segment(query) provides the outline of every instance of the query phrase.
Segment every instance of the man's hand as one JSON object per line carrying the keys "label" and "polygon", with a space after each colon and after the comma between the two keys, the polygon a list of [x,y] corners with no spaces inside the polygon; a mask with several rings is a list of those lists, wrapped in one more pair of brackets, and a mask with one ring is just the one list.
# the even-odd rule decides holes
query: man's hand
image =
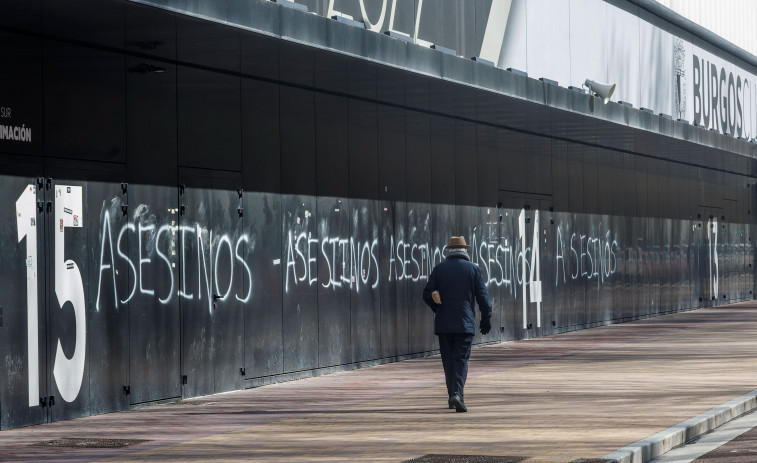
{"label": "man's hand", "polygon": [[435,303],[440,305],[442,302],[441,303],[440,293],[437,291],[433,291],[431,295],[433,300]]}
{"label": "man's hand", "polygon": [[489,333],[491,329],[491,322],[490,318],[482,318],[480,322],[480,331],[482,335],[485,335]]}

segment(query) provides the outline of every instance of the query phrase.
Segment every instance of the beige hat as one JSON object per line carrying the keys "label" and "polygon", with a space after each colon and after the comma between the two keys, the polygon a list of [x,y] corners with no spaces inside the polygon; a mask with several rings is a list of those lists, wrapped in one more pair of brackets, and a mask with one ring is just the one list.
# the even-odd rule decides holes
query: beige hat
{"label": "beige hat", "polygon": [[456,237],[458,236],[452,236],[450,239],[449,243],[445,248],[445,249],[450,248],[470,248],[470,246],[466,244],[465,238],[462,236]]}

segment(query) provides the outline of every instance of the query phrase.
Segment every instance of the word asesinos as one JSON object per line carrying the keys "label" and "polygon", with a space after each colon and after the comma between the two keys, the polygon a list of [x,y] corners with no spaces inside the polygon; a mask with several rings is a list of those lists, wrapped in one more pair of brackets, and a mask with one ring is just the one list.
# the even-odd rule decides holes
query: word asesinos
{"label": "word asesinos", "polygon": [[[138,291],[140,295],[156,296],[161,304],[169,304],[175,294],[186,300],[207,300],[209,312],[213,307],[214,299],[224,301],[231,297],[236,266],[241,264],[247,284],[246,292],[232,294],[235,299],[244,303],[250,300],[252,292],[252,270],[243,257],[245,247],[250,240],[247,234],[240,234],[232,244],[232,238],[225,234],[216,234],[200,225],[168,225],[144,224],[139,220],[123,225],[114,241],[109,211],[105,211],[102,222],[98,287],[96,309],[100,310],[102,285],[109,272],[113,287],[114,306],[129,303]],[[156,294],[156,289],[147,287],[143,278],[144,266],[159,265],[170,278],[170,289],[164,294]],[[134,275],[133,283],[123,299],[119,299],[116,281],[116,258],[124,261],[128,266],[129,272]],[[125,245],[125,238],[130,237],[137,242],[137,257],[135,261],[130,257]],[[187,272],[197,270],[197,289],[189,288],[186,282]],[[221,258],[228,262],[229,272],[225,282],[220,278],[219,265]],[[177,252],[181,253],[181,281],[176,283],[174,273]],[[187,264],[192,244],[196,249],[196,268],[189,269]],[[176,240],[177,234],[181,237],[181,249],[177,250]]]}
{"label": "word asesinos", "polygon": [[365,286],[370,285],[374,290],[379,284],[379,264],[377,255],[378,241],[377,237],[370,241],[360,241],[353,238],[328,237],[314,238],[311,233],[302,232],[296,235],[293,231],[288,231],[287,238],[285,291],[289,292],[290,284],[297,285],[304,281],[310,286],[318,281],[316,261],[319,249],[328,268],[328,280],[320,284],[325,288],[337,289],[346,286],[352,288],[355,283],[358,293],[361,285]]}
{"label": "word asesinos", "polygon": [[[563,283],[566,283],[568,272],[572,280],[583,278],[589,280],[596,279],[598,285],[617,271],[617,252],[619,248],[618,243],[611,239],[610,230],[606,231],[605,236],[590,236],[578,233],[572,233],[569,239],[563,237],[561,227],[558,225],[556,233],[556,260],[555,285],[559,282],[561,272]],[[569,273],[566,269],[566,261],[568,261]]]}

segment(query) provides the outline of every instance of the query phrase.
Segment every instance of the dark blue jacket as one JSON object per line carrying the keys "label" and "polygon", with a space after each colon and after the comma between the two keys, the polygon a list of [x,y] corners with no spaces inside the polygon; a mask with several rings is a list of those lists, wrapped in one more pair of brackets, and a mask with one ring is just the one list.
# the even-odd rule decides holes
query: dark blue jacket
{"label": "dark blue jacket", "polygon": [[[476,299],[483,318],[491,318],[492,308],[479,266],[472,263],[462,256],[453,254],[434,268],[423,291],[423,299],[435,313],[435,334],[450,333],[461,333],[476,334],[476,324],[474,306]],[[438,305],[433,300],[431,295],[434,290],[439,291],[442,304]]]}

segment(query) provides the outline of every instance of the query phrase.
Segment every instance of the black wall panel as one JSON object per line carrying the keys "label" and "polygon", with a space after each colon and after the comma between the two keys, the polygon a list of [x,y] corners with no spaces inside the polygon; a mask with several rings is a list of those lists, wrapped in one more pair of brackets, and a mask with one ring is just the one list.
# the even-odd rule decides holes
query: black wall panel
{"label": "black wall panel", "polygon": [[127,181],[135,183],[176,186],[177,182],[177,138],[164,134],[177,132],[177,113],[176,66],[160,63],[165,70],[161,73],[147,73],[132,71],[142,65],[143,59],[128,57],[125,64],[130,71],[126,73],[126,111]]}
{"label": "black wall panel", "polygon": [[349,192],[351,197],[369,199],[378,199],[378,179],[376,173],[378,169],[377,136],[377,105],[359,100],[349,100],[348,107],[348,122],[347,126],[348,150],[348,166]]}
{"label": "black wall panel", "polygon": [[249,238],[244,232],[243,219],[244,213],[237,212],[244,202],[240,191],[229,189],[230,185],[242,183],[237,179],[235,183],[230,179],[214,178],[213,183],[213,193],[211,199],[212,220],[209,225],[210,231],[210,252],[212,268],[211,274],[213,306],[213,320],[212,331],[214,351],[214,390],[218,392],[244,388],[245,356],[244,340],[245,334],[244,301],[251,296],[251,270],[246,262],[241,261],[240,247],[249,242]]}
{"label": "black wall panel", "polygon": [[[494,207],[498,201],[498,150],[497,146],[498,140],[498,130],[490,126],[478,124],[476,127],[476,164],[477,176],[476,180],[477,188],[477,205],[487,207]],[[551,166],[548,166],[550,172],[551,174]]]}
{"label": "black wall panel", "polygon": [[[119,293],[119,303],[128,305],[129,321],[129,358],[130,400],[133,404],[166,399],[181,396],[181,317],[179,300],[183,297],[181,273],[183,242],[180,221],[179,194],[175,187],[162,186],[130,185],[128,192],[131,213],[127,217],[126,228],[111,228],[116,264],[124,267],[120,274],[125,275],[126,289]],[[138,232],[140,227],[156,227],[147,233],[155,233],[152,247],[144,242],[140,253]],[[155,294],[138,292],[140,275],[147,288]],[[141,259],[149,259],[151,264],[137,267]],[[110,249],[106,249],[105,257],[110,255]],[[185,238],[191,237],[188,229]]]}
{"label": "black wall panel", "polygon": [[[213,201],[210,181],[202,182],[195,179],[189,179],[193,185],[186,188],[180,199],[180,207],[183,211],[179,218],[180,279],[182,291],[180,300],[181,314],[181,357],[182,395],[187,396],[207,395],[215,392],[214,375],[213,325],[214,319],[211,244],[212,211],[209,206]],[[141,246],[138,240],[137,247]]]}
{"label": "black wall panel", "polygon": [[54,254],[53,264],[47,267],[47,343],[48,361],[52,366],[52,375],[48,375],[48,394],[54,397],[54,405],[50,407],[50,420],[55,421],[90,415],[90,370],[91,356],[86,356],[87,311],[93,309],[86,307],[90,289],[89,270],[90,261],[85,257],[95,245],[96,240],[90,243],[88,229],[84,223],[91,217],[87,202],[83,199],[88,197],[87,182],[65,180],[67,174],[61,173],[62,179],[51,182],[46,197],[55,199],[53,227],[47,227],[48,241]]}
{"label": "black wall panel", "polygon": [[568,197],[569,211],[583,212],[585,208],[584,199],[584,180],[583,157],[582,146],[574,143],[567,143],[567,175],[569,192]]}
{"label": "black wall panel", "polygon": [[176,52],[178,60],[183,63],[188,63],[230,72],[240,72],[240,32],[234,28],[221,28],[212,23],[198,19],[181,16],[176,18]]}
{"label": "black wall panel", "polygon": [[282,271],[284,275],[284,285],[282,322],[283,344],[283,364],[284,372],[290,372],[311,369],[318,366],[318,330],[319,310],[317,298],[318,292],[317,288],[318,254],[317,240],[318,234],[316,219],[316,197],[285,195],[282,199],[283,232],[282,237]]}
{"label": "black wall panel", "polygon": [[430,173],[431,177],[432,199],[434,203],[449,204],[455,204],[455,182],[454,137],[454,119],[446,117],[433,115],[430,118],[430,140],[431,160]]}
{"label": "black wall panel", "polygon": [[41,155],[43,148],[43,132],[42,65],[42,40],[12,33],[0,31],[0,39],[6,48],[6,52],[0,59],[0,67],[4,70],[0,75],[0,88],[13,90],[4,93],[2,105],[3,109],[0,124],[7,127],[18,127],[26,129],[20,140],[0,140],[0,152],[11,152],[19,154]]}
{"label": "black wall panel", "polygon": [[350,203],[346,198],[318,197],[317,202],[317,220],[318,238],[321,243],[317,258],[318,272],[318,358],[320,367],[345,364],[351,362],[351,321],[350,310],[351,265],[350,232],[351,216]]}
{"label": "black wall panel", "polygon": [[456,204],[463,205],[476,205],[478,193],[476,138],[476,125],[470,122],[460,120],[456,119],[454,124],[455,172],[455,192]]}
{"label": "black wall panel", "polygon": [[0,203],[0,235],[14,238],[7,246],[3,246],[0,254],[3,264],[1,275],[3,281],[0,290],[3,302],[1,330],[3,340],[0,344],[0,354],[16,373],[0,375],[0,427],[4,429],[41,423],[48,420],[48,409],[38,406],[41,397],[48,396],[46,333],[45,280],[47,258],[45,244],[46,227],[45,214],[37,209],[36,201],[45,199],[45,191],[37,188],[36,178],[1,176],[0,195],[11,200]]}
{"label": "black wall panel", "polygon": [[251,266],[252,276],[252,291],[248,302],[245,307],[245,356],[247,377],[260,377],[283,373],[283,321],[282,304],[284,284],[283,279],[287,261],[283,252],[282,237],[286,236],[283,231],[282,195],[259,193],[244,193],[245,215],[244,225],[250,240],[246,247],[247,251],[245,262],[256,262],[257,266]]}
{"label": "black wall panel", "polygon": [[46,40],[44,44],[44,70],[43,75],[45,124],[44,129],[44,147],[46,156],[117,162],[126,161],[125,138],[125,57],[118,54]]}
{"label": "black wall panel", "polygon": [[383,200],[392,201],[405,201],[406,195],[405,180],[403,176],[397,174],[397,170],[402,168],[405,164],[405,110],[389,106],[379,106],[377,113],[377,161],[378,197]]}
{"label": "black wall panel", "polygon": [[582,146],[582,160],[583,164],[582,168],[583,178],[583,212],[591,214],[596,214],[599,210],[598,166],[598,152],[597,148],[589,146]]}
{"label": "black wall panel", "polygon": [[379,215],[381,222],[379,252],[380,272],[381,278],[380,293],[381,334],[382,357],[390,357],[409,353],[408,292],[408,280],[404,275],[404,246],[406,238],[407,222],[407,203],[401,202],[392,203],[388,202],[379,202]]}
{"label": "black wall panel", "polygon": [[430,124],[430,116],[421,112],[407,111],[405,115],[406,127],[405,136],[406,144],[405,169],[404,174],[405,178],[407,202],[431,202],[432,186],[432,158],[430,140],[431,133]]}
{"label": "black wall panel", "polygon": [[[242,158],[241,163],[245,189],[252,191],[280,192],[283,182],[281,173],[282,169],[280,125],[280,85],[249,79],[242,79],[241,94],[242,119],[241,117],[242,136],[241,140]],[[290,169],[286,176],[292,175]],[[302,128],[307,132],[309,127]],[[304,108],[308,108],[306,100]],[[286,134],[290,135],[287,128]],[[287,117],[294,117],[288,114]]]}
{"label": "black wall panel", "polygon": [[[380,289],[381,279],[379,274],[380,268],[378,260],[379,252],[379,237],[377,209],[377,201],[354,199],[350,201],[350,257],[349,264],[351,272],[350,298],[351,341],[352,363],[378,358],[380,354]],[[419,256],[410,249],[410,259],[415,263]]]}
{"label": "black wall panel", "polygon": [[127,204],[127,193],[118,183],[89,181],[88,185],[87,206],[90,216],[85,224],[89,238],[91,249],[100,251],[87,253],[89,273],[87,277],[91,289],[88,295],[88,343],[90,355],[90,373],[91,415],[126,409],[130,404],[130,397],[123,391],[123,386],[129,385],[129,316],[128,305],[120,303],[118,296],[127,293],[128,280],[117,276],[128,272],[128,263],[120,258],[116,263],[117,255],[113,248],[114,240],[128,222],[128,215],[123,214],[121,206]]}
{"label": "black wall panel", "polygon": [[421,298],[426,282],[421,276],[418,245],[432,242],[432,221],[433,207],[429,204],[408,202],[406,213],[406,237],[401,250],[398,251],[398,259],[401,254],[402,266],[402,278],[407,281],[407,299],[409,347],[409,353],[416,353],[432,350],[437,342],[434,335],[433,313]]}
{"label": "black wall panel", "polygon": [[241,172],[241,134],[240,79],[236,77],[180,65],[177,70],[178,75],[177,94],[178,129],[178,157],[179,165],[188,167],[234,171]]}
{"label": "black wall panel", "polygon": [[294,194],[300,194],[315,195],[317,190],[316,185],[315,130],[314,92],[281,85],[279,97],[280,113],[280,121],[281,183],[282,192]]}
{"label": "black wall panel", "polygon": [[246,190],[253,191],[280,192],[281,172],[279,118],[279,85],[261,79],[275,79],[279,78],[279,46],[277,41],[271,38],[244,36],[241,40],[241,72],[246,75],[254,76],[262,80],[247,78],[241,79],[242,170]]}
{"label": "black wall panel", "polygon": [[347,197],[349,193],[349,158],[348,154],[349,142],[345,132],[348,120],[348,102],[346,98],[323,93],[315,93],[315,119],[317,192],[318,196]]}

